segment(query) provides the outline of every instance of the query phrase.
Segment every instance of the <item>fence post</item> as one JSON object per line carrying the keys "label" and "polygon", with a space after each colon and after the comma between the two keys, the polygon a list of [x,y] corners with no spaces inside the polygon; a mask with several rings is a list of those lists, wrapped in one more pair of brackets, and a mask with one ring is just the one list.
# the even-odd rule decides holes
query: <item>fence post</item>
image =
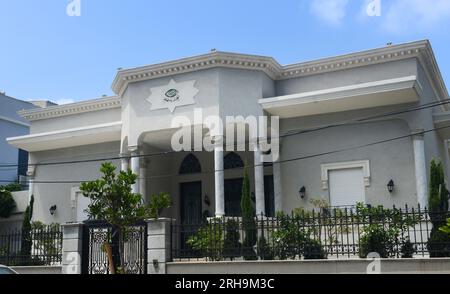
{"label": "fence post", "polygon": [[62,274],[81,274],[82,258],[82,247],[83,227],[83,223],[68,223],[62,225],[63,236],[62,253]]}
{"label": "fence post", "polygon": [[147,257],[147,274],[166,274],[166,262],[171,260],[171,219],[167,218],[160,218],[155,220],[156,219],[147,220],[147,236],[148,240]]}

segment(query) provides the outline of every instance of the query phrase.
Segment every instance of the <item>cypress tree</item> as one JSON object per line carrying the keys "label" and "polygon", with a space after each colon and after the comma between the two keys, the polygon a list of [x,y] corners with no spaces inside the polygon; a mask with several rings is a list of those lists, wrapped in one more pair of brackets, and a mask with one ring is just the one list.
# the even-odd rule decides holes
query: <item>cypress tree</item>
{"label": "cypress tree", "polygon": [[427,245],[427,247],[431,257],[450,257],[450,236],[439,230],[439,228],[445,225],[448,212],[448,208],[449,192],[446,187],[445,180],[444,168],[441,162],[438,163],[433,159],[430,164],[429,200],[428,198],[429,212],[429,216],[433,226],[430,235]]}
{"label": "cypress tree", "polygon": [[255,211],[253,207],[251,198],[250,193],[250,183],[246,164],[244,168],[244,173],[242,191],[241,201],[242,221],[243,228],[244,232],[243,251],[244,259],[249,260],[253,260],[258,259],[253,247],[256,243],[257,235],[255,219]]}
{"label": "cypress tree", "polygon": [[30,201],[30,202],[25,211],[24,216],[22,227],[21,244],[21,254],[24,261],[31,261],[32,238],[31,233],[32,230],[31,225],[31,221],[33,213],[34,197],[32,194]]}

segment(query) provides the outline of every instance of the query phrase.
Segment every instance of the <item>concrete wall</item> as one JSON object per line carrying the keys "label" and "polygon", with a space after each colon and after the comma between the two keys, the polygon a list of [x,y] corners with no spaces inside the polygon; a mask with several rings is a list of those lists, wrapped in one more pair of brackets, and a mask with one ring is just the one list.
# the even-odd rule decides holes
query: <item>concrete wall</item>
{"label": "concrete wall", "polygon": [[[262,261],[252,262],[248,261],[244,262],[175,262],[167,263],[166,268],[168,274],[367,274],[367,268],[373,260],[353,259],[355,260],[326,260],[316,261],[312,260],[304,261]],[[382,259],[380,263],[381,274],[450,274],[450,259],[441,258],[443,259]]]}
{"label": "concrete wall", "polygon": [[17,266],[15,267],[10,267],[14,270],[20,274],[62,274],[62,267],[60,266]]}
{"label": "concrete wall", "polygon": [[[59,165],[38,165],[35,170],[34,187],[33,193],[35,197],[33,220],[39,220],[45,223],[62,223],[74,221],[74,214],[73,203],[71,203],[71,190],[75,187],[79,187],[79,182],[94,180],[101,176],[99,169],[101,164],[100,160],[90,162],[78,163]],[[110,157],[118,157],[120,150],[120,142],[106,143],[39,152],[31,153],[35,163],[43,163],[63,161],[69,161],[86,160]],[[57,210],[53,216],[50,215],[49,208],[53,205],[57,205]],[[121,166],[118,160],[111,160],[117,167]],[[61,181],[65,183],[54,183]]]}

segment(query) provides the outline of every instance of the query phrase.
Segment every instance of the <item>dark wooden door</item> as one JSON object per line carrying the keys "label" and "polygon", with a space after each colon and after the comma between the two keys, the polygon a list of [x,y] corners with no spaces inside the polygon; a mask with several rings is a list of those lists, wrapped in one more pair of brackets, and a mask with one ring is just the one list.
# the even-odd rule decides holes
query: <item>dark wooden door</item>
{"label": "dark wooden door", "polygon": [[225,195],[225,212],[226,216],[241,216],[241,204],[240,206],[242,191],[243,181],[242,177],[238,179],[231,179],[225,180],[225,185],[224,189]]}
{"label": "dark wooden door", "polygon": [[181,202],[180,200],[181,208],[180,206],[181,222],[183,224],[200,224],[202,220],[202,193],[201,182],[192,182],[188,183],[180,183],[180,194]]}

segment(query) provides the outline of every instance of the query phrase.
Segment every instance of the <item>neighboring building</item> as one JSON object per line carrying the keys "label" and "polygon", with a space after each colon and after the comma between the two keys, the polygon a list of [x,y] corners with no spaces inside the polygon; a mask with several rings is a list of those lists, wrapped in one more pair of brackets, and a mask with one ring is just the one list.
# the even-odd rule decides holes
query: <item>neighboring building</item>
{"label": "neighboring building", "polygon": [[[31,134],[8,139],[13,146],[30,152],[31,165],[27,173],[37,182],[29,187],[36,200],[34,218],[48,222],[84,221],[87,201],[79,192],[77,182],[99,178],[99,163],[91,159],[124,156],[122,160],[112,160],[116,165],[133,170],[140,178],[134,190],[142,193],[147,201],[152,193],[170,192],[175,204],[164,214],[185,222],[197,221],[204,215],[238,215],[242,181],[242,169],[232,169],[248,162],[257,211],[271,215],[277,210],[289,211],[297,207],[311,207],[310,199],[325,199],[335,206],[351,205],[359,201],[374,205],[396,206],[426,204],[427,192],[428,164],[432,158],[441,159],[448,170],[448,144],[450,129],[444,129],[450,120],[449,104],[407,112],[402,110],[448,99],[448,94],[428,40],[420,41],[334,57],[284,66],[270,57],[218,52],[148,66],[118,71],[112,87],[117,96],[46,108],[22,111],[21,115],[31,123]],[[219,148],[212,152],[171,152],[171,138],[178,129],[171,126],[172,119],[181,116],[193,119],[195,109],[202,108],[203,117],[214,115],[223,118],[228,115],[272,115],[280,117],[280,133],[313,129],[328,125],[337,126],[281,138],[280,162],[254,167],[254,152],[221,152]],[[388,192],[387,184],[392,179],[395,184],[394,192]],[[58,208],[52,216],[48,211],[54,204]],[[376,115],[380,117],[362,121],[357,119]],[[77,161],[73,163],[51,165],[62,161]],[[386,140],[383,144],[364,145]],[[156,153],[160,155],[136,157]],[[381,114],[398,112],[389,116]]]}
{"label": "neighboring building", "polygon": [[26,135],[29,133],[29,122],[23,118],[18,113],[18,111],[36,108],[37,107],[33,103],[20,100],[7,96],[0,92],[0,174],[0,185],[4,185],[10,183],[18,181],[20,176],[26,176],[28,159],[28,154],[25,150],[9,145],[5,138]]}

